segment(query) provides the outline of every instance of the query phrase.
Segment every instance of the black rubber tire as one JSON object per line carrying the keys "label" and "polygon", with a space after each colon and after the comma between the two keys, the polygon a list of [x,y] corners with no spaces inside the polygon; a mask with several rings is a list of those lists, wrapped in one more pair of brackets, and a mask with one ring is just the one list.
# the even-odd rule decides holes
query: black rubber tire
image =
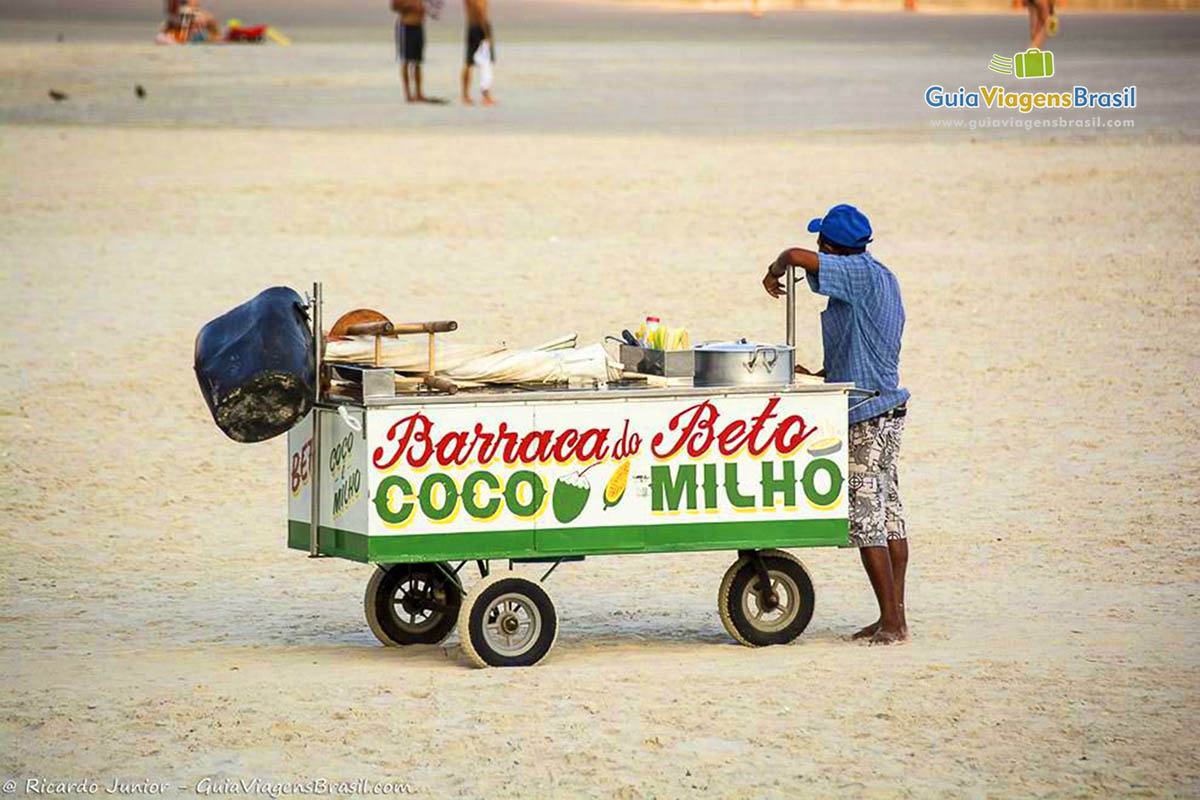
{"label": "black rubber tire", "polygon": [[[401,646],[416,644],[438,644],[445,640],[454,629],[462,602],[462,591],[434,562],[384,566],[380,565],[368,584],[364,599],[365,616],[372,631],[384,645]],[[395,594],[402,584],[411,578],[422,579],[432,587],[433,599],[446,606],[446,610],[437,612],[428,620],[416,628],[409,625],[395,611]],[[443,563],[441,567],[449,571],[449,566]]]}
{"label": "black rubber tire", "polygon": [[[557,637],[557,615],[552,599],[539,583],[508,573],[490,575],[474,586],[460,610],[458,626],[464,652],[478,667],[525,667],[535,665],[547,656],[554,645]],[[497,599],[509,594],[521,596],[535,607],[540,618],[540,630],[531,646],[519,655],[511,656],[499,652],[490,645],[484,632],[485,616],[489,606]]]}
{"label": "black rubber tire", "polygon": [[726,599],[733,580],[744,563],[749,559],[740,556],[726,571],[719,586],[717,601],[718,612],[723,626],[730,637],[749,647],[749,643],[744,641],[731,620],[728,611],[728,603]]}
{"label": "black rubber tire", "polygon": [[723,582],[719,598],[721,617],[727,628],[741,644],[758,647],[790,643],[803,632],[811,620],[815,606],[815,593],[811,579],[803,565],[788,553],[777,550],[762,551],[761,557],[770,576],[777,574],[790,580],[797,589],[799,604],[794,616],[785,626],[777,630],[760,629],[744,611],[743,597],[756,590],[759,582],[756,570],[750,558],[741,558],[731,567],[729,579]]}

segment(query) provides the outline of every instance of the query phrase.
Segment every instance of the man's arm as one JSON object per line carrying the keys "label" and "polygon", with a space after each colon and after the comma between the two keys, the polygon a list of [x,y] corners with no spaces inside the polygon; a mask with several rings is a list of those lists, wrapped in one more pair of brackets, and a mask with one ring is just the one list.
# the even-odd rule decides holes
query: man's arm
{"label": "man's arm", "polygon": [[788,266],[797,266],[814,275],[818,273],[819,265],[819,257],[818,253],[801,248],[790,248],[783,251],[768,268],[767,273],[762,282],[767,293],[776,298],[783,296],[787,293],[780,280],[786,273]]}
{"label": "man's arm", "polygon": [[[767,273],[763,280],[764,287],[770,295],[777,298],[785,295],[786,291],[779,280],[787,273],[787,267],[794,266],[802,268],[807,272],[813,275],[819,274],[819,254],[815,252],[801,248],[790,248],[783,251],[768,268]],[[798,374],[811,375],[824,378],[826,374],[824,368],[815,373],[800,365],[796,365],[795,370]]]}

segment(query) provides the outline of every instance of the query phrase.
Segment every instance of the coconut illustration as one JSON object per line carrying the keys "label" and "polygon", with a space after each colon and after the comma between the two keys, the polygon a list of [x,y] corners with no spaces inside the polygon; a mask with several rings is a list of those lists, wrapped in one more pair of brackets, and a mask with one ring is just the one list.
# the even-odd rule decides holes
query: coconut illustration
{"label": "coconut illustration", "polygon": [[552,495],[552,507],[555,518],[562,524],[570,523],[580,516],[586,505],[590,496],[590,483],[580,472],[573,472],[558,479],[555,484]]}

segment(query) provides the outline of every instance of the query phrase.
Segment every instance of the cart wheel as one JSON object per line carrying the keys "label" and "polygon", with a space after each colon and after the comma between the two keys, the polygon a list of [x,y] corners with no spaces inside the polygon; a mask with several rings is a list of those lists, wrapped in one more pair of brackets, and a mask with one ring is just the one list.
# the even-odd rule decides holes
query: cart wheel
{"label": "cart wheel", "polygon": [[727,571],[721,583],[718,599],[719,613],[725,629],[738,641],[747,646],[764,646],[791,642],[804,631],[812,618],[815,602],[815,593],[811,579],[801,562],[786,551],[771,549],[760,552],[773,590],[777,596],[775,608],[767,608],[759,586],[757,571],[750,557],[740,557]]}
{"label": "cart wheel", "polygon": [[[367,584],[364,600],[365,617],[374,635],[385,645],[436,644],[442,642],[454,628],[462,601],[461,589],[435,564],[431,563],[380,565]],[[443,562],[442,567],[449,569]]]}
{"label": "cart wheel", "polygon": [[539,583],[509,573],[497,573],[484,579],[473,587],[459,613],[458,625],[464,651],[477,666],[532,666],[542,660],[552,648],[557,636],[557,616],[552,600]]}
{"label": "cart wheel", "polygon": [[718,593],[718,605],[719,615],[723,626],[729,635],[740,643],[741,639],[728,614],[725,598],[729,596],[729,587],[743,565],[749,563],[749,559],[745,557],[739,557],[726,571],[721,582]]}

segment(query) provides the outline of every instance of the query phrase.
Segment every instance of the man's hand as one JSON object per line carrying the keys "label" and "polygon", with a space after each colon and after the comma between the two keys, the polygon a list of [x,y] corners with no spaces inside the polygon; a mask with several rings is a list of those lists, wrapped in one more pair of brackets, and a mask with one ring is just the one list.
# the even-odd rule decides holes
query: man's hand
{"label": "man's hand", "polygon": [[762,282],[763,286],[767,293],[773,297],[778,298],[786,295],[786,291],[781,281],[782,276],[787,271],[779,265],[777,261],[768,266],[767,272]]}
{"label": "man's hand", "polygon": [[819,269],[819,254],[802,248],[789,248],[781,253],[776,260],[768,269],[767,275],[763,278],[763,285],[768,294],[776,298],[784,296],[787,292],[780,280],[787,271],[787,267],[792,266],[800,267],[809,273],[817,274]]}

